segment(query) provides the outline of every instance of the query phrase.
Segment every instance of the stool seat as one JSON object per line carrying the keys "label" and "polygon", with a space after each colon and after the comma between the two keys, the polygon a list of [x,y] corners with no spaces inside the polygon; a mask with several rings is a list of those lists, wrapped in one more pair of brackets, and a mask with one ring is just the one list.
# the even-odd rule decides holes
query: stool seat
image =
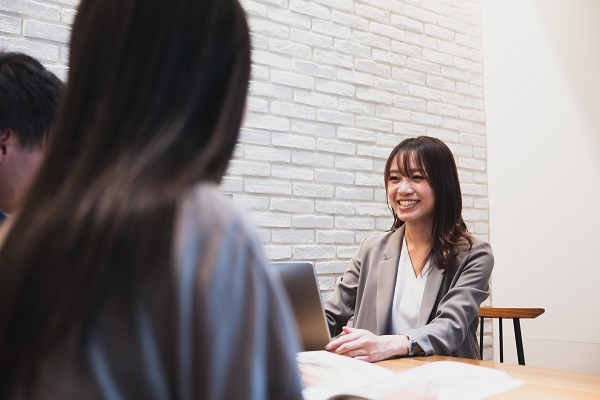
{"label": "stool seat", "polygon": [[536,318],[545,312],[545,308],[510,308],[488,307],[481,307],[478,314],[480,318],[480,358],[483,358],[483,345],[484,323],[484,318],[498,318],[499,322],[500,356],[500,362],[503,362],[503,346],[502,323],[502,318],[508,318],[513,319],[518,360],[519,365],[525,365],[524,353],[523,348],[520,324],[520,318]]}

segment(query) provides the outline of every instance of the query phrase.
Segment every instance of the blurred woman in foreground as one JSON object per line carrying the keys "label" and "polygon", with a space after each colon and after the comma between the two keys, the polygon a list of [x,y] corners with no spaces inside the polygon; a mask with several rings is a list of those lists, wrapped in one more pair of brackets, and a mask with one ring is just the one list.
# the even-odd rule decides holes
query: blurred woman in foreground
{"label": "blurred woman in foreground", "polygon": [[244,12],[237,0],[82,0],[72,31],[68,86],[47,155],[19,214],[15,217],[0,254],[0,398],[221,399],[301,398],[295,356],[297,341],[285,302],[281,306],[280,289],[265,273],[265,258],[252,229],[217,189],[233,151],[243,115],[250,69],[249,32]]}

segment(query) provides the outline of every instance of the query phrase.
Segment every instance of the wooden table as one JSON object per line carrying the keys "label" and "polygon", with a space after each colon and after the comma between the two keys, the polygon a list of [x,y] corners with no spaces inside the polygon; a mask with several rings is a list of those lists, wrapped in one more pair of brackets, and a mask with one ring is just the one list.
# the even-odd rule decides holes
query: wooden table
{"label": "wooden table", "polygon": [[495,395],[490,399],[570,399],[600,399],[600,375],[582,373],[518,365],[441,356],[405,358],[383,361],[376,364],[397,372],[420,366],[427,362],[444,361],[458,361],[506,371],[511,377],[525,381],[524,385],[506,392]]}

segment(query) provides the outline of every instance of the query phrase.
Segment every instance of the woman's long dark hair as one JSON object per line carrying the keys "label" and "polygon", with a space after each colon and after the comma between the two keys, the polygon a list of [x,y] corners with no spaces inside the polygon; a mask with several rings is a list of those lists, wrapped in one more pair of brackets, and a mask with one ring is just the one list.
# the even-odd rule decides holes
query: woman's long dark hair
{"label": "woman's long dark hair", "polygon": [[[455,266],[455,261],[461,246],[464,246],[466,240],[470,249],[473,242],[462,217],[462,197],[456,164],[452,152],[441,140],[426,136],[405,139],[392,150],[385,165],[384,180],[387,189],[392,163],[397,160],[399,172],[407,177],[411,160],[415,163],[420,173],[425,177],[435,194],[435,201],[433,210],[431,235],[432,243],[432,248],[427,258],[445,272],[451,271]],[[394,231],[405,223],[393,211],[388,203],[394,219],[390,231]]]}
{"label": "woman's long dark hair", "polygon": [[84,333],[96,310],[112,296],[126,296],[140,284],[137,278],[156,283],[169,279],[175,218],[178,204],[193,185],[200,181],[220,182],[233,151],[243,115],[250,71],[250,48],[248,28],[244,12],[237,0],[82,0],[72,30],[68,84],[43,164],[0,253],[0,397],[5,398],[18,371],[33,371],[61,335],[74,327]]}

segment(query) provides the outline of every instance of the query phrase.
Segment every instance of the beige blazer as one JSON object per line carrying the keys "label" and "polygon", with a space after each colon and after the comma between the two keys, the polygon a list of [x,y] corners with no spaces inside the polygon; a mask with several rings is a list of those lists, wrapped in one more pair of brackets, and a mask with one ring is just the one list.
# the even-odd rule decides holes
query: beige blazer
{"label": "beige blazer", "polygon": [[[417,328],[403,333],[414,336],[424,355],[448,355],[475,359],[479,358],[479,346],[476,337],[478,322],[477,314],[481,303],[489,296],[489,282],[494,262],[492,251],[490,245],[475,238],[472,248],[468,250],[468,242],[460,252],[457,259],[458,266],[454,274],[445,274],[434,264],[430,270],[425,286]],[[404,225],[394,232],[386,232],[367,237],[361,244],[352,259],[349,266],[337,283],[333,294],[324,304],[330,330],[333,335],[339,334],[350,318],[354,316],[354,327],[368,330],[378,335],[390,334],[390,320],[399,260],[404,233]]]}

